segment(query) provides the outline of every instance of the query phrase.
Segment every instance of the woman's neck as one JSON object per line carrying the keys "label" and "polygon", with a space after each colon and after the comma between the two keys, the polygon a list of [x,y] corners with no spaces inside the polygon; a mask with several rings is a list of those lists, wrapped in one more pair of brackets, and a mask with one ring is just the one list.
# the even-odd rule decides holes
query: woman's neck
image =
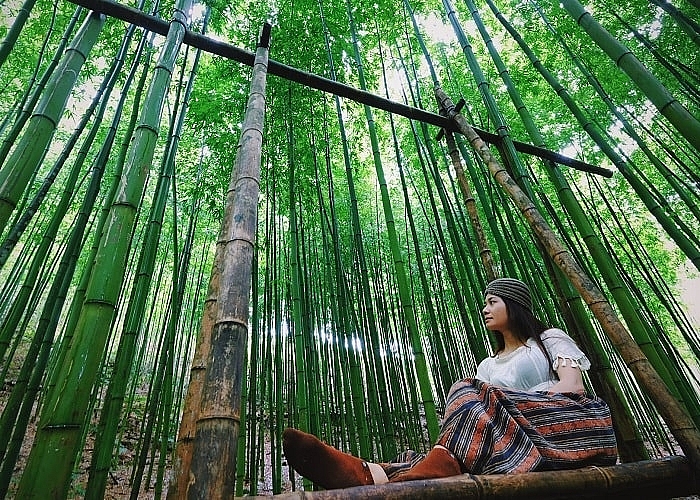
{"label": "woman's neck", "polygon": [[498,353],[503,354],[507,354],[514,351],[523,345],[524,345],[523,341],[514,333],[509,330],[501,332],[503,336],[504,342],[504,348]]}

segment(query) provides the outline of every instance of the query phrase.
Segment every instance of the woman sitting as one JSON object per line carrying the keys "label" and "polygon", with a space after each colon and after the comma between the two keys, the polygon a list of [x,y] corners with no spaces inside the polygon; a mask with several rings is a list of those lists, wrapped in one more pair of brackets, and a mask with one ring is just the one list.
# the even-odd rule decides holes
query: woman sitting
{"label": "woman sitting", "polygon": [[434,446],[426,456],[409,450],[388,463],[370,463],[329,446],[310,434],[289,427],[283,433],[283,447],[289,465],[306,478],[326,489],[451,476],[468,472],[474,474],[495,474],[578,468],[587,465],[611,465],[617,462],[617,448],[609,408],[601,398],[585,393],[581,372],[590,368],[589,360],[568,335],[560,329],[548,328],[533,315],[531,296],[526,284],[517,279],[501,278],[490,282],[485,291],[484,321],[487,329],[493,332],[497,341],[496,353],[478,365],[475,377],[454,383],[449,392],[440,434]]}

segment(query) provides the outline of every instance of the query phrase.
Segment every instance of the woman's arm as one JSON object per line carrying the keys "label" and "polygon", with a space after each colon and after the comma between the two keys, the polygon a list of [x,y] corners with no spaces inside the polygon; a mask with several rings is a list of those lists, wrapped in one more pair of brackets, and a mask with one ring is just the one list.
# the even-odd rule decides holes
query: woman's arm
{"label": "woman's arm", "polygon": [[556,370],[559,380],[558,382],[548,389],[548,391],[561,393],[574,392],[584,392],[585,390],[583,383],[581,369],[577,366],[571,366],[571,362],[566,364],[560,362]]}

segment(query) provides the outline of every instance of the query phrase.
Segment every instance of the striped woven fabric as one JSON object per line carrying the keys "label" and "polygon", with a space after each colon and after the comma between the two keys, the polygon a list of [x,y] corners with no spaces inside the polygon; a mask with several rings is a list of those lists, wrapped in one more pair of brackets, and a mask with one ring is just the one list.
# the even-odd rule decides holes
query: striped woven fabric
{"label": "striped woven fabric", "polygon": [[588,465],[611,465],[617,461],[617,448],[609,408],[601,399],[582,395],[539,392],[533,393],[496,387],[474,379],[466,379],[453,385],[448,396],[446,413],[438,443],[449,449],[462,460],[464,468],[473,474],[514,473],[538,470],[570,469]]}
{"label": "striped woven fabric", "polygon": [[[617,462],[617,449],[609,408],[600,398],[574,394],[564,394],[541,392],[528,392],[492,386],[476,379],[466,379],[453,385],[448,396],[445,416],[437,443],[451,450],[462,462],[464,472],[475,474],[517,473],[538,470],[572,469],[590,465],[611,465]],[[390,478],[419,461],[422,457],[414,452],[407,452],[384,467]]]}

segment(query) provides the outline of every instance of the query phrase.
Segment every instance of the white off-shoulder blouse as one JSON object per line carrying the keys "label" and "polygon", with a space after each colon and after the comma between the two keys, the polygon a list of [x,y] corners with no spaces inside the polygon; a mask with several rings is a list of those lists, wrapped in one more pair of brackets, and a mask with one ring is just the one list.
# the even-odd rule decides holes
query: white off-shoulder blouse
{"label": "white off-shoulder blouse", "polygon": [[[545,391],[557,382],[556,376],[552,376],[549,368],[547,359],[534,339],[529,338],[526,343],[514,351],[505,355],[498,355],[484,359],[478,366],[475,378],[494,385],[528,391]],[[587,371],[590,367],[590,361],[571,338],[562,329],[552,328],[542,333],[541,337],[552,361],[552,368],[556,374],[558,366],[573,366]]]}

